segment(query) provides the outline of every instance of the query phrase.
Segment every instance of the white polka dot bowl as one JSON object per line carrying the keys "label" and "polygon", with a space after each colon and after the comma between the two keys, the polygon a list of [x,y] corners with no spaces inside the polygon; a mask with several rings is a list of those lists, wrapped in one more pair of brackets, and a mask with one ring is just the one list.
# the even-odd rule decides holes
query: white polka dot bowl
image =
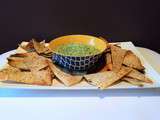
{"label": "white polka dot bowl", "polygon": [[[80,71],[84,71],[90,69],[99,59],[102,55],[105,50],[106,50],[107,46],[107,42],[99,38],[93,36],[87,35],[69,35],[65,36],[59,37],[53,40],[49,43],[49,48],[53,51],[52,60],[57,63],[57,64],[70,70]],[[61,45],[67,44],[70,43],[76,43],[89,45],[93,46],[100,51],[96,54],[85,56],[68,56],[55,52],[58,46],[59,47]]]}

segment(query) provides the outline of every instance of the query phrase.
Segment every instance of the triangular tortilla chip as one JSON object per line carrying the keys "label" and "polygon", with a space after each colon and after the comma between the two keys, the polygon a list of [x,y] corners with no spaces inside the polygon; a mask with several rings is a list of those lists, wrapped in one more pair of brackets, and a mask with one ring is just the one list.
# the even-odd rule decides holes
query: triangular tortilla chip
{"label": "triangular tortilla chip", "polygon": [[54,65],[53,63],[49,62],[49,65],[54,74],[58,79],[64,83],[64,85],[69,86],[79,83],[82,79],[82,76],[72,75],[63,71]]}
{"label": "triangular tortilla chip", "polygon": [[20,53],[33,52],[37,52],[39,54],[43,56],[51,58],[50,57],[52,56],[52,52],[49,48],[48,45],[49,47],[48,43],[45,43],[45,40],[44,40],[40,42],[38,42],[34,39],[33,39],[29,42],[22,42],[19,46],[17,50],[19,54]]}
{"label": "triangular tortilla chip", "polygon": [[104,84],[106,80],[107,82],[108,80],[109,84],[115,83],[113,82],[116,81],[112,79],[116,77],[114,76],[118,76],[117,75],[115,72],[111,71],[103,71],[105,72],[101,72],[92,74],[84,75],[84,78],[90,83],[98,87],[102,87],[100,86],[103,82]]}
{"label": "triangular tortilla chip", "polygon": [[37,84],[41,84],[42,82],[42,85],[52,85],[52,79],[53,75],[51,70],[48,66],[47,68],[39,71],[33,71],[32,73],[34,77],[35,75],[35,79],[39,81],[35,81],[34,83]]}
{"label": "triangular tortilla chip", "polygon": [[31,41],[29,42],[23,42],[18,46],[21,48],[25,50],[26,51],[31,52],[35,51],[33,44],[33,42]]}
{"label": "triangular tortilla chip", "polygon": [[28,55],[35,56],[39,56],[35,53],[37,52],[32,52],[28,53],[16,53],[9,56],[10,57],[12,57],[17,58],[15,57],[24,58],[30,56]]}
{"label": "triangular tortilla chip", "polygon": [[37,70],[37,71],[44,68],[48,66],[48,59],[47,59],[44,57],[40,56],[36,53],[35,52],[31,52],[29,53],[20,53],[12,55],[8,58],[8,64],[14,67],[24,70]]}
{"label": "triangular tortilla chip", "polygon": [[109,71],[102,72],[93,74],[85,75],[83,76],[87,79],[86,80],[93,84],[97,86],[101,89],[104,89],[108,87],[114,83],[119,80],[131,71],[131,68],[123,67],[122,67],[119,72]]}
{"label": "triangular tortilla chip", "polygon": [[139,70],[143,70],[144,69],[144,65],[143,67],[140,60],[133,52],[130,51],[127,51],[126,55],[123,62],[124,65],[134,68]]}
{"label": "triangular tortilla chip", "polygon": [[34,48],[35,49],[37,53],[42,54],[40,53],[44,53],[49,50],[48,49],[47,47],[46,47],[44,42],[38,42],[34,39],[32,39],[33,44]]}
{"label": "triangular tortilla chip", "polygon": [[11,69],[10,67],[8,68],[7,68],[2,71],[0,71],[0,80],[4,81],[5,80],[13,81],[23,83],[29,84],[42,85],[52,85],[52,81],[51,70],[48,68],[44,70],[31,72],[23,72],[16,69]]}
{"label": "triangular tortilla chip", "polygon": [[131,84],[133,85],[142,87],[143,85],[142,81],[140,81],[136,79],[127,77],[123,77],[122,80],[126,81]]}
{"label": "triangular tortilla chip", "polygon": [[154,82],[145,76],[145,75],[138,71],[134,69],[132,69],[132,70],[128,75],[127,73],[127,77],[128,77],[140,80],[140,81],[148,83],[152,83]]}
{"label": "triangular tortilla chip", "polygon": [[111,46],[111,51],[113,66],[113,71],[118,72],[120,69],[122,65],[125,55],[127,51],[127,50],[122,49],[119,47],[112,45]]}
{"label": "triangular tortilla chip", "polygon": [[27,64],[28,64],[28,60],[22,59],[18,59],[14,58],[16,59],[12,58],[9,58],[8,60],[8,64],[13,67],[14,67],[25,70],[29,70],[29,68]]}
{"label": "triangular tortilla chip", "polygon": [[6,66],[8,67],[1,70],[0,71],[0,81],[3,81],[8,79],[8,74],[11,72],[15,71],[20,72],[20,70],[11,66]]}
{"label": "triangular tortilla chip", "polygon": [[52,81],[52,86],[59,86],[64,84],[62,82],[57,79],[59,78],[53,78]]}

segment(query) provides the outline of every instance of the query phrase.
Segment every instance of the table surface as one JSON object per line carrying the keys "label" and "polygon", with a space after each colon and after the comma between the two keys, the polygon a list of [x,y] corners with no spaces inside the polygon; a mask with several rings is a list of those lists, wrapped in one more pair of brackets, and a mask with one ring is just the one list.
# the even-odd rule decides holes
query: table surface
{"label": "table surface", "polygon": [[[22,90],[10,89],[0,89],[0,120],[8,120],[12,119],[21,120],[21,119],[26,120],[32,119],[45,120],[43,119],[50,120],[56,119],[59,120],[66,120],[70,119],[80,120],[84,119],[91,120],[98,120],[96,119],[103,120],[109,119],[138,120],[158,120],[160,111],[160,89],[152,89],[130,90],[117,90],[97,91],[79,91],[81,90],[73,91],[66,91],[60,90],[62,91],[42,90],[26,90],[20,89]],[[138,48],[151,65],[160,73],[160,68],[158,68],[160,56],[159,54],[155,52],[145,48]]]}

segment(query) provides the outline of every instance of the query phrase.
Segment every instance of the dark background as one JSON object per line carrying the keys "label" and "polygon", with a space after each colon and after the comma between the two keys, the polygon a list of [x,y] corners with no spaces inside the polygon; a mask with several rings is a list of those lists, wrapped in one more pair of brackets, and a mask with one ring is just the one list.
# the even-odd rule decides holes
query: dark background
{"label": "dark background", "polygon": [[108,37],[112,39],[112,41],[133,41],[137,46],[141,46],[149,48],[155,50],[160,53],[159,45],[160,33],[160,13],[159,15],[160,7],[160,2],[153,0],[148,1],[144,0],[0,0],[0,31],[1,35],[0,42],[0,53],[16,48],[18,43],[19,43],[23,40],[28,40],[33,37],[41,39],[45,39],[48,41],[58,36],[68,34],[89,34],[99,36]]}

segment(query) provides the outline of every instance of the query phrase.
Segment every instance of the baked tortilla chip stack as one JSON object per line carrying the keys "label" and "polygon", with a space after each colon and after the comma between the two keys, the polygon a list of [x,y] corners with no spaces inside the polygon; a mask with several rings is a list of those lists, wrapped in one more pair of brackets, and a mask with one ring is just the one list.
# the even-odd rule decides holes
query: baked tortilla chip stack
{"label": "baked tortilla chip stack", "polygon": [[113,44],[109,44],[105,54],[105,65],[99,72],[90,74],[78,75],[73,75],[72,73],[64,71],[53,63],[51,59],[52,53],[52,51],[48,48],[46,43],[44,42],[46,41],[38,42],[36,40],[32,39],[29,43],[23,42],[20,44],[18,50],[22,51],[19,54],[19,52],[8,57],[8,67],[5,68],[0,71],[0,81],[4,81],[8,80],[17,82],[22,83],[34,85],[46,85],[50,86],[57,82],[58,81],[66,86],[72,86],[81,83],[84,79],[89,84],[96,86],[101,89],[105,89],[122,81],[124,82],[124,81],[133,85],[139,86],[143,86],[146,83],[151,84],[153,83],[150,79],[146,77],[144,73],[144,69],[145,69],[140,60],[132,51],[126,50],[118,46]]}
{"label": "baked tortilla chip stack", "polygon": [[19,46],[21,48],[27,52],[35,52],[40,55],[46,57],[50,58],[52,56],[52,52],[49,48],[48,46],[47,48],[47,43],[45,43],[45,41],[38,42],[34,39],[32,39],[29,43],[25,44],[24,43],[23,41]]}
{"label": "baked tortilla chip stack", "polygon": [[51,73],[51,69],[49,68],[48,61],[47,59],[43,57],[38,55],[38,54],[34,52],[29,52],[31,53],[20,53],[12,55],[8,58],[8,61],[9,67],[8,67],[4,69],[0,72],[1,74],[1,78],[2,76],[4,77],[3,80],[9,80],[13,81],[18,82],[29,84],[44,85],[51,85],[52,83],[52,78],[53,74]]}
{"label": "baked tortilla chip stack", "polygon": [[21,83],[29,84],[34,85],[54,85],[54,82],[60,81],[62,83],[66,86],[70,86],[78,83],[82,80],[82,76],[72,75],[69,73],[67,73],[60,69],[60,68],[53,64],[52,60],[47,57],[51,57],[50,54],[51,52],[47,46],[46,48],[46,45],[44,41],[40,42],[38,42],[33,39],[28,43],[24,42],[19,46],[18,50],[25,52],[23,53],[17,53],[8,57],[8,67],[0,71],[0,80],[3,81],[10,80],[8,81],[13,81]]}
{"label": "baked tortilla chip stack", "polygon": [[118,81],[121,82],[121,81],[125,81],[133,85],[139,86],[143,86],[144,83],[147,83],[152,84],[152,81],[148,78],[145,76],[144,72],[143,72],[145,68],[142,65],[140,60],[133,52],[123,49],[118,46],[114,45],[110,45],[110,52],[107,52],[106,55],[106,64],[101,70],[99,73],[97,73],[86,75],[84,76],[87,81],[92,84],[100,88],[100,89],[104,89],[112,85]]}

